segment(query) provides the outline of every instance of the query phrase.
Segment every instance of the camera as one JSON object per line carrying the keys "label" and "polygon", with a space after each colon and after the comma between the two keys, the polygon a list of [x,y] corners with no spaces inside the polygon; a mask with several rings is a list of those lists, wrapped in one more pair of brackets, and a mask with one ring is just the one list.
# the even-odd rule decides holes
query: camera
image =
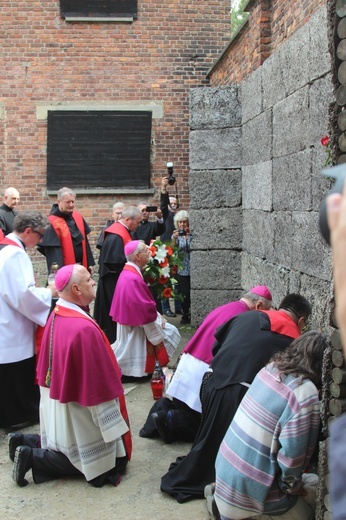
{"label": "camera", "polygon": [[179,236],[183,236],[187,235],[187,234],[186,230],[182,229],[180,229],[178,230],[178,234]]}
{"label": "camera", "polygon": [[168,184],[171,185],[171,186],[175,184],[176,180],[173,174],[173,162],[167,162],[166,167],[167,165],[168,175]]}
{"label": "camera", "polygon": [[146,212],[157,212],[158,208],[157,206],[147,206],[146,208]]}

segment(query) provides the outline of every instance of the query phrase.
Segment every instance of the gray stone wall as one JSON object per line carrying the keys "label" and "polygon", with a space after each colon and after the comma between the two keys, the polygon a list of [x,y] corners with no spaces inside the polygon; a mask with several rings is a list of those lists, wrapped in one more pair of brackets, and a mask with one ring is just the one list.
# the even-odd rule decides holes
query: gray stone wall
{"label": "gray stone wall", "polygon": [[190,173],[189,178],[190,202],[190,225],[193,236],[191,256],[191,273],[192,323],[199,324],[211,309],[238,297],[241,293],[241,257],[243,230],[241,186],[242,142],[240,91],[239,87],[224,88],[199,88],[190,90]]}
{"label": "gray stone wall", "polygon": [[328,48],[326,8],[322,8],[298,31],[290,38],[245,81],[238,86],[192,89],[190,97],[190,165],[191,225],[193,236],[191,259],[192,311],[193,323],[198,324],[212,308],[238,296],[243,290],[260,283],[270,285],[276,306],[287,292],[299,292],[311,300],[314,306],[311,327],[329,329],[332,295],[331,253],[320,237],[318,226],[318,210],[323,197],[330,187],[330,182],[320,174],[326,156],[319,139],[328,132],[328,110],[334,99],[331,78],[331,62]]}

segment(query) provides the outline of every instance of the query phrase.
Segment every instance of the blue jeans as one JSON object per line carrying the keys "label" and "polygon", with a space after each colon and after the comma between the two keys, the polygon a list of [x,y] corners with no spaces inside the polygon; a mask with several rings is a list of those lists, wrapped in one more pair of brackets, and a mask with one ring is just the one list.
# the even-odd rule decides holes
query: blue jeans
{"label": "blue jeans", "polygon": [[[162,300],[162,311],[165,312],[169,310],[171,310],[170,307],[169,299],[168,298]],[[176,313],[181,312],[182,312],[182,302],[178,300],[174,300],[174,305],[175,311]]]}

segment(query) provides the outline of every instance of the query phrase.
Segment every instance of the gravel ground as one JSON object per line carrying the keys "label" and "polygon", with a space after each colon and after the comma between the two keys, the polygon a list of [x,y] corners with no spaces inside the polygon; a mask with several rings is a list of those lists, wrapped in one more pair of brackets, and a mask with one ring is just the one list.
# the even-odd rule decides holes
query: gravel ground
{"label": "gravel ground", "polygon": [[[118,520],[161,520],[166,518],[172,520],[208,520],[205,500],[196,500],[180,505],[173,499],[160,491],[160,479],[177,456],[187,454],[191,444],[183,443],[164,444],[161,440],[144,439],[138,436],[139,430],[145,421],[148,412],[154,401],[151,393],[150,382],[137,384],[129,383],[124,384],[133,438],[133,455],[122,481],[117,488],[107,485],[102,488],[93,488],[82,479],[68,478],[37,485],[33,483],[30,471],[27,475],[30,484],[24,488],[18,487],[11,478],[12,464],[8,457],[8,441],[6,432],[0,429],[0,475],[1,481],[0,518],[8,520],[52,520],[61,519],[102,520],[114,518]],[[179,329],[182,335],[180,351],[194,330],[186,326]],[[174,318],[168,321],[177,325],[180,319]],[[26,431],[39,432],[39,426]],[[177,360],[175,356],[172,365]]]}

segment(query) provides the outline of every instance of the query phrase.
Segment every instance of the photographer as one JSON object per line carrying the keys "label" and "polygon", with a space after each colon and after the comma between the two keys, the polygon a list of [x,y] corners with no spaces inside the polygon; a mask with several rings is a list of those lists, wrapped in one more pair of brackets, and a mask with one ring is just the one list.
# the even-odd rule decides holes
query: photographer
{"label": "photographer", "polygon": [[[138,209],[141,211],[142,215],[141,223],[137,229],[134,239],[143,240],[145,244],[150,245],[150,241],[156,239],[156,237],[164,233],[166,226],[163,217],[163,210],[155,206],[151,206],[144,203],[138,204]],[[155,221],[149,221],[150,213],[155,213],[156,219]]]}
{"label": "photographer", "polygon": [[[161,184],[161,209],[163,213],[163,217],[166,225],[166,229],[164,233],[160,236],[161,241],[165,243],[171,242],[172,238],[172,234],[174,230],[174,217],[178,209],[179,204],[178,201],[178,194],[176,197],[170,196],[167,191],[167,187],[169,184],[170,177],[163,177]],[[174,301],[175,312],[171,311],[169,299],[167,298],[162,301],[162,310],[165,315],[169,317],[174,317],[178,314],[182,314],[182,308],[181,301],[177,300]],[[164,212],[165,207],[167,207],[167,212]]]}
{"label": "photographer", "polygon": [[183,266],[177,273],[176,278],[178,282],[178,291],[183,295],[184,299],[183,304],[182,302],[183,314],[180,323],[184,325],[191,322],[190,317],[190,248],[191,236],[189,226],[189,216],[187,211],[181,210],[174,217],[174,223],[176,228],[173,232],[172,238],[179,250],[183,252],[182,262]]}

